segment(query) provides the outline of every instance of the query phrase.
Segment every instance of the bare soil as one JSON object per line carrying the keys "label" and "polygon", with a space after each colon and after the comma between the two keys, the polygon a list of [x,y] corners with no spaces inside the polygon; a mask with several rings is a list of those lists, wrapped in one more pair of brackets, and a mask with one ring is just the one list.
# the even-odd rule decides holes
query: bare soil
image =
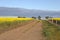
{"label": "bare soil", "polygon": [[14,29],[7,31],[4,33],[0,34],[0,40],[44,40],[44,38],[42,34],[42,23],[37,21],[33,21],[27,24]]}

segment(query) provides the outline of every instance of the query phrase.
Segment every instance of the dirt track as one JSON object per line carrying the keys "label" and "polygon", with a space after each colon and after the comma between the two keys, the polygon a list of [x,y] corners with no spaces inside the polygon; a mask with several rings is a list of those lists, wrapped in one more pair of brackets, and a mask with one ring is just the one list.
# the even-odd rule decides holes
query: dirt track
{"label": "dirt track", "polygon": [[42,24],[41,23],[37,21],[32,21],[34,22],[31,22],[27,24],[17,28],[6,32],[1,34],[0,36],[0,40],[44,40],[41,32],[42,30]]}

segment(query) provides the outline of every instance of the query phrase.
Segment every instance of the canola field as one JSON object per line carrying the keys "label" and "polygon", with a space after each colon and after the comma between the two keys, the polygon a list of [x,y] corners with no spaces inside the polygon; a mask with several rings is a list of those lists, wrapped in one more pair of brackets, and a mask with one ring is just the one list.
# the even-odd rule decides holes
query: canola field
{"label": "canola field", "polygon": [[0,21],[3,21],[1,22],[6,21],[11,21],[22,20],[32,20],[32,18],[0,18]]}
{"label": "canola field", "polygon": [[7,31],[14,28],[18,27],[27,23],[32,20],[34,19],[32,18],[4,18],[0,17],[0,33]]}
{"label": "canola field", "polygon": [[60,24],[60,18],[52,18],[48,20],[55,22],[54,23],[58,22],[56,23],[59,24]]}
{"label": "canola field", "polygon": [[60,18],[52,18],[52,20],[56,20],[60,21]]}

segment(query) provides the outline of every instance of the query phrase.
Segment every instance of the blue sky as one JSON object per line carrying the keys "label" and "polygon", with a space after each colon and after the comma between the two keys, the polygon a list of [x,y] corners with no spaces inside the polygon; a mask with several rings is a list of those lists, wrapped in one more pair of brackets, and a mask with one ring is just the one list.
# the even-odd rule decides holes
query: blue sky
{"label": "blue sky", "polygon": [[47,10],[60,10],[60,0],[0,0],[0,7],[14,7],[21,8],[34,9]]}

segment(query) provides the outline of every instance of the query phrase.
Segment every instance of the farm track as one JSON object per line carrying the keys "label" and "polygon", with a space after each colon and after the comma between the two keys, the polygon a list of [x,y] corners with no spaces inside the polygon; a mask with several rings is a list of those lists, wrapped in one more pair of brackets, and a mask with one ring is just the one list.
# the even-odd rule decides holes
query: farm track
{"label": "farm track", "polygon": [[0,35],[0,40],[44,40],[44,37],[42,35],[42,24],[40,22],[36,21],[31,21],[31,22],[27,24],[20,27],[14,29],[1,34]]}

